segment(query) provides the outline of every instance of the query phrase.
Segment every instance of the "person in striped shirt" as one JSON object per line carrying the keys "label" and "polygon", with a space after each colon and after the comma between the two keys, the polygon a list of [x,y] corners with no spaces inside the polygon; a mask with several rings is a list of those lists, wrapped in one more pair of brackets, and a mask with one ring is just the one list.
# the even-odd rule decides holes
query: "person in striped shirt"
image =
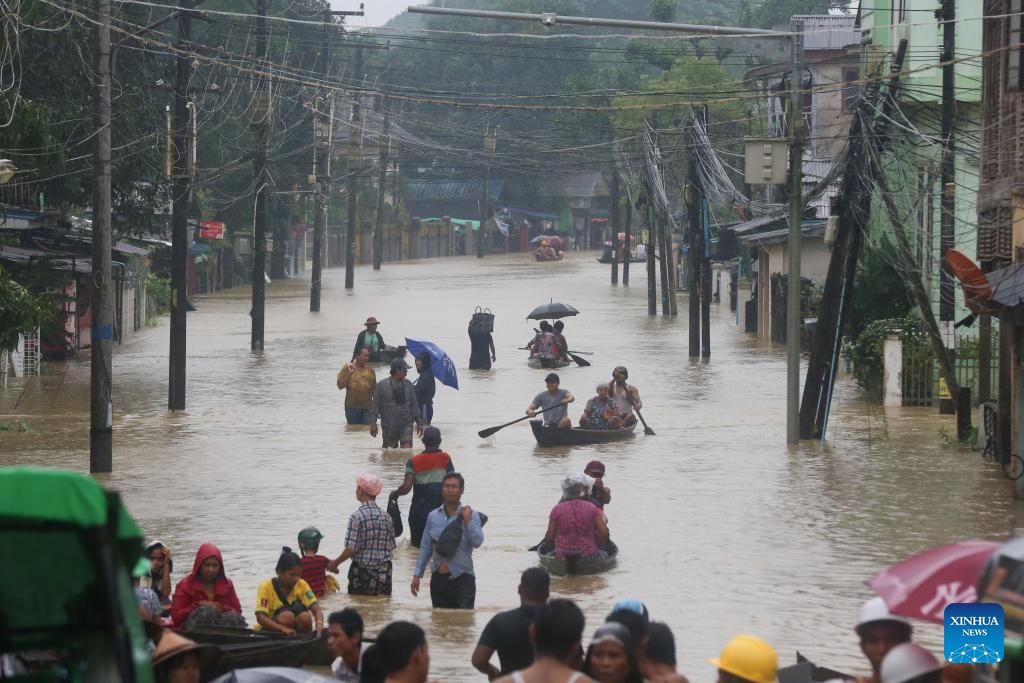
{"label": "person in striped shirt", "polygon": [[440,449],[441,433],[437,427],[430,426],[424,430],[422,438],[424,451],[411,457],[406,463],[405,478],[402,484],[390,493],[389,499],[395,500],[412,490],[413,496],[408,515],[411,545],[419,547],[427,517],[431,511],[443,504],[442,485],[444,477],[455,469],[450,455]]}

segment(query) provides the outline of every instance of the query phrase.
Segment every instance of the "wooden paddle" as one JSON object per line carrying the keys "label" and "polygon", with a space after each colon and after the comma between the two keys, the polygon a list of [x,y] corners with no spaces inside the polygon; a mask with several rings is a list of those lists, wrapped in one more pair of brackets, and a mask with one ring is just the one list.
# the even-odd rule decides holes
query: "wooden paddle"
{"label": "wooden paddle", "polygon": [[567,352],[569,357],[578,365],[581,367],[588,367],[592,364],[590,362],[575,354],[571,352]]}
{"label": "wooden paddle", "polygon": [[640,421],[644,428],[645,435],[653,436],[656,435],[653,429],[648,426],[641,413],[639,407],[638,409],[636,405],[629,393],[627,388],[626,395],[635,411]]}
{"label": "wooden paddle", "polygon": [[578,351],[572,350],[574,351],[569,351],[569,353],[573,353],[583,355],[594,355],[594,352],[588,352]]}
{"label": "wooden paddle", "polygon": [[[487,438],[503,428],[528,419],[532,419],[532,416],[526,415],[517,419],[501,425],[485,429],[478,432],[478,436],[481,438]],[[535,415],[538,415],[549,410],[559,407],[562,403],[542,410],[535,411]]]}

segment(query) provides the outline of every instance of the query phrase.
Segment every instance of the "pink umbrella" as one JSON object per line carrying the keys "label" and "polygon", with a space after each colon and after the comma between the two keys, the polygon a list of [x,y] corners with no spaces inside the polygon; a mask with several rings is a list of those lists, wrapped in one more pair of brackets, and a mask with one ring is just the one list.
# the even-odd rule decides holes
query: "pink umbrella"
{"label": "pink umbrella", "polygon": [[910,557],[880,572],[867,581],[868,586],[884,599],[891,613],[907,617],[942,623],[944,609],[948,604],[956,602],[974,602],[977,598],[976,586],[986,562],[1000,546],[998,542],[979,540],[968,540],[927,550]]}

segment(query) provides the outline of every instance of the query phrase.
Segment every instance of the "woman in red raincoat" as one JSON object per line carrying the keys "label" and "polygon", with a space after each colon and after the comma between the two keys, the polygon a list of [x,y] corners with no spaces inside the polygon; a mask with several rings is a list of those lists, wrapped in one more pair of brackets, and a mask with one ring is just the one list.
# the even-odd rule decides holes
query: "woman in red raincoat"
{"label": "woman in red raincoat", "polygon": [[176,629],[190,630],[201,625],[213,625],[246,627],[246,622],[241,613],[241,606],[232,583],[225,575],[221,552],[213,543],[202,544],[196,555],[192,572],[179,581],[175,589],[171,606],[171,618]]}

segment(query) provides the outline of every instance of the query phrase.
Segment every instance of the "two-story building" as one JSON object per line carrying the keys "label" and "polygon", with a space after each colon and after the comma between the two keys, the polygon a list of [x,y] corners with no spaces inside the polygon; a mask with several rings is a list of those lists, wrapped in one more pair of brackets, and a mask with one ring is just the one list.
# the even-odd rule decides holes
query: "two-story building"
{"label": "two-story building", "polygon": [[[943,192],[953,198],[952,233],[953,248],[967,254],[975,254],[977,231],[977,197],[980,170],[978,154],[981,114],[981,60],[976,58],[982,51],[982,2],[957,2],[954,27],[953,98],[944,98],[943,85],[944,24],[941,18],[941,3],[934,0],[871,0],[860,5],[862,81],[888,74],[901,41],[907,40],[907,49],[901,73],[899,95],[891,109],[881,162],[903,230],[912,234],[916,263],[906,267],[908,277],[921,276],[947,348],[955,349],[955,337],[976,337],[977,326],[954,329],[954,324],[968,314],[962,297],[951,288],[943,292],[941,286],[942,258]],[[951,137],[954,160],[953,182],[943,186],[942,162],[945,139],[942,125],[944,101],[952,107],[953,121]],[[877,196],[873,202],[869,227],[871,240],[883,240],[894,231],[885,203]],[[974,386],[977,397],[977,375],[958,373],[962,384]],[[939,305],[943,296],[952,298],[945,308]]]}

